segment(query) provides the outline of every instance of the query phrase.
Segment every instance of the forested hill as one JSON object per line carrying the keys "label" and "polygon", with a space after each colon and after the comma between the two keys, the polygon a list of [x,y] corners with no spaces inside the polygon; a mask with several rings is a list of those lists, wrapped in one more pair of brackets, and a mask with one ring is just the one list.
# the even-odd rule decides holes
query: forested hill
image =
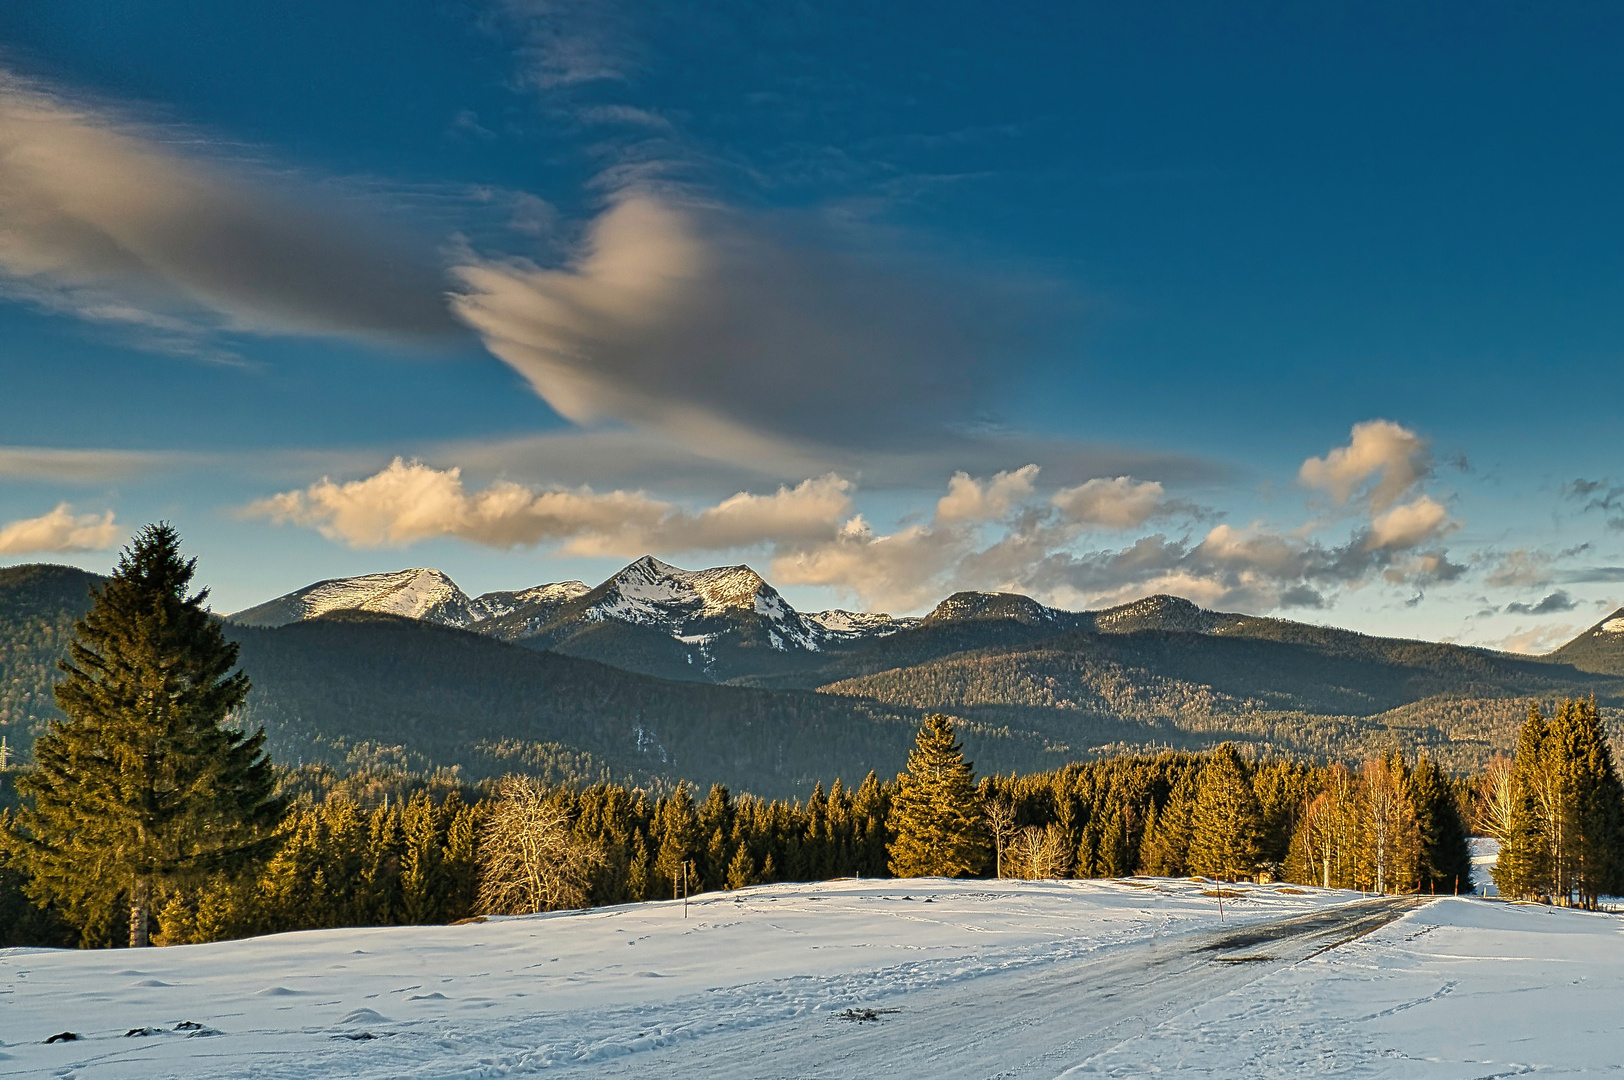
{"label": "forested hill", "polygon": [[0,569],[0,732],[13,750],[27,755],[33,738],[46,717],[57,715],[51,688],[57,679],[57,661],[66,655],[74,621],[89,608],[91,588],[103,580],[96,575],[71,567],[38,564]]}
{"label": "forested hill", "polygon": [[[242,644],[241,664],[254,681],[245,722],[266,727],[277,759],[420,770],[456,764],[470,780],[514,771],[536,773],[554,780],[602,778],[647,785],[687,778],[704,785],[718,781],[766,795],[806,795],[816,781],[841,777],[855,785],[872,769],[890,775],[901,765],[918,727],[918,710],[805,691],[775,691],[666,680],[620,671],[599,663],[515,646],[468,632],[392,616],[345,612],[273,629],[230,627],[227,633]],[[1010,768],[1044,760],[1040,741],[996,733],[983,740],[993,759]]]}
{"label": "forested hill", "polygon": [[[879,632],[848,632],[839,620],[779,613],[760,639],[739,637],[754,672],[723,683],[695,679],[682,655],[650,664],[669,637],[656,627],[604,619],[576,636],[598,634],[598,660],[530,647],[423,619],[339,609],[279,626],[227,625],[255,686],[245,719],[266,728],[278,760],[423,769],[458,766],[469,780],[511,771],[660,783],[681,777],[774,795],[801,794],[815,778],[857,781],[871,768],[888,775],[900,769],[920,714],[942,709],[966,720],[965,745],[980,770],[1040,770],[1109,752],[1150,747],[1206,748],[1228,739],[1282,755],[1353,759],[1389,749],[1426,750],[1451,768],[1479,767],[1492,752],[1506,752],[1530,700],[1594,694],[1615,731],[1624,694],[1615,633],[1607,621],[1548,658],[1529,658],[1451,645],[1387,639],[1275,619],[1210,612],[1173,597],[1154,597],[1103,612],[1062,612],[1006,594],[957,594],[924,620],[892,620]],[[95,576],[66,566],[0,569],[0,735],[23,754],[55,708],[49,691],[75,618],[87,608]],[[772,632],[814,625],[816,648],[775,648]],[[722,625],[689,596],[688,625]],[[645,673],[652,665],[689,677],[672,680]],[[647,594],[625,589],[618,599],[648,604]],[[757,597],[771,597],[757,579],[743,579]],[[721,579],[680,571],[709,588]]]}
{"label": "forested hill", "polygon": [[1588,630],[1549,655],[1549,659],[1554,662],[1570,664],[1584,671],[1624,676],[1624,609],[1619,609]]}

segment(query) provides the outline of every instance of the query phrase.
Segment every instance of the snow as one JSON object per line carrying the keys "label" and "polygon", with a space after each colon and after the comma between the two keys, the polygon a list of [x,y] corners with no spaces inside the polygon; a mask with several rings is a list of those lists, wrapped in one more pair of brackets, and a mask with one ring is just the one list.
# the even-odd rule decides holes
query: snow
{"label": "snow", "polygon": [[792,645],[803,650],[817,650],[819,641],[811,626],[769,585],[756,572],[744,565],[687,571],[646,555],[610,579],[606,596],[582,613],[586,618],[598,621],[612,620],[659,629],[680,640],[695,636],[695,624],[733,613],[751,613],[766,620],[768,636],[774,648],[782,650]]}
{"label": "snow", "polygon": [[[688,907],[671,901],[453,926],[312,931],[215,944],[134,951],[0,950],[0,1008],[5,1016],[3,1073],[46,1076],[68,1067],[80,1078],[239,1076],[249,1061],[256,1076],[335,1077],[482,1075],[602,1062],[686,1041],[741,1037],[763,1025],[905,998],[922,990],[1085,956],[1162,934],[1217,924],[1216,902],[1194,883],[844,881],[705,894]],[[1259,887],[1225,909],[1230,921],[1320,909],[1348,898],[1315,890],[1298,896]],[[45,1045],[42,1040],[65,1029],[83,1036],[78,1042]],[[182,1022],[201,1024],[210,1035],[173,1029]],[[145,1026],[160,1034],[124,1038],[125,1032]],[[378,1038],[357,1042],[344,1037],[365,1031]]]}
{"label": "snow", "polygon": [[921,620],[914,618],[897,618],[884,613],[862,613],[833,609],[802,615],[804,621],[822,630],[824,637],[837,640],[848,640],[867,636],[878,637],[886,636],[917,625]]}
{"label": "snow", "polygon": [[1500,851],[1500,842],[1492,837],[1471,837],[1468,842],[1472,865],[1472,876],[1480,895],[1497,897],[1498,893],[1492,877],[1492,872],[1497,863]]}
{"label": "snow", "polygon": [[428,620],[462,627],[473,620],[468,598],[447,575],[433,568],[412,568],[394,572],[323,581],[256,608],[237,613],[233,618],[242,622],[272,625],[314,618],[339,610],[359,610]]}
{"label": "snow", "polygon": [[[1282,945],[1223,935],[1263,920],[1367,911],[1358,893],[1234,885],[1221,932],[1211,886],[1185,881],[950,882],[933,879],[766,886],[698,897],[687,910],[671,901],[453,926],[320,931],[147,951],[0,950],[0,1071],[9,1076],[378,1078],[517,1075],[895,1076],[1298,1076],[1310,1073],[1446,1078],[1613,1069],[1618,1047],[1617,999],[1624,994],[1624,921],[1612,916],[1464,898],[1427,900],[1365,938],[1291,955]],[[846,1009],[875,1010],[868,1023],[840,1022]],[[45,1044],[63,1030],[80,1040]]]}
{"label": "snow", "polygon": [[1612,618],[1602,623],[1599,629],[1602,633],[1624,634],[1624,616]]}
{"label": "snow", "polygon": [[1191,1077],[1338,1075],[1419,1078],[1502,1077],[1527,1073],[1559,1076],[1618,1071],[1619,1037],[1618,1000],[1624,993],[1624,921],[1615,916],[1479,900],[1443,898],[1371,935],[1308,961],[1264,976],[1241,992],[1224,995],[1167,1020],[1145,1036],[1124,1042],[1089,1062],[1088,1076],[1146,1076],[1174,1070]]}
{"label": "snow", "polygon": [[561,605],[586,594],[591,589],[580,580],[545,584],[518,591],[485,593],[471,601],[470,608],[476,621],[502,618],[524,607],[534,605]]}

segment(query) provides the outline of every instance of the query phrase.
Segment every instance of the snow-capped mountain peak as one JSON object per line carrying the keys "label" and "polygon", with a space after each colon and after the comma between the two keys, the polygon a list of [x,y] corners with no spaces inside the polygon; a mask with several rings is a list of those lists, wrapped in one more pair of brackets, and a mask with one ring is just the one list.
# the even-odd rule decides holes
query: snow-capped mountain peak
{"label": "snow-capped mountain peak", "polygon": [[809,650],[818,647],[816,634],[787,602],[750,567],[742,565],[687,571],[647,555],[630,564],[599,587],[604,594],[581,614],[593,621],[614,620],[663,630],[682,640],[704,635],[712,621],[742,614],[754,614],[767,620],[775,648],[792,644]]}
{"label": "snow-capped mountain peak", "polygon": [[342,610],[357,610],[396,615],[464,627],[475,620],[469,599],[447,575],[434,568],[413,568],[399,571],[323,581],[232,616],[232,621],[247,625],[278,626]]}

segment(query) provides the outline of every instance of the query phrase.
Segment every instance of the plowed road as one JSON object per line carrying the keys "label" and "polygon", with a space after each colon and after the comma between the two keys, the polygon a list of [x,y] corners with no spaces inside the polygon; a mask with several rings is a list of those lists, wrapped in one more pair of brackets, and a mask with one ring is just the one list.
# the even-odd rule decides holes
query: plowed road
{"label": "plowed road", "polygon": [[580,1074],[596,1077],[697,1077],[746,1080],[879,1077],[962,1078],[1017,1080],[1089,1075],[1091,1058],[1155,1029],[1164,1020],[1242,988],[1271,971],[1302,962],[1384,926],[1426,902],[1426,898],[1390,897],[1235,929],[1177,935],[1119,948],[1095,957],[982,976],[906,999],[897,1011],[877,1014],[873,1020],[843,1020],[825,1015],[801,1018],[594,1065]]}

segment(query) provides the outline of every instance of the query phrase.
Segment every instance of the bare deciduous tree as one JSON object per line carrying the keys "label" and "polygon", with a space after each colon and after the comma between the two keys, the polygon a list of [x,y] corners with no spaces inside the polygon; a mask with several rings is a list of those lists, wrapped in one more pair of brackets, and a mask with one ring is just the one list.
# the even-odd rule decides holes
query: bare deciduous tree
{"label": "bare deciduous tree", "polygon": [[985,800],[985,810],[987,819],[995,841],[995,877],[1004,878],[1004,852],[1013,828],[1015,818],[1014,809],[1008,799],[1000,797]]}
{"label": "bare deciduous tree", "polygon": [[532,777],[507,777],[501,783],[480,844],[481,877],[478,901],[479,909],[487,914],[531,914],[544,911],[587,907],[591,872],[604,862],[601,850],[574,838],[567,810],[547,797],[545,786]]}
{"label": "bare deciduous tree", "polygon": [[1511,758],[1496,754],[1488,763],[1476,786],[1473,825],[1482,834],[1503,841],[1509,836],[1515,807],[1515,790],[1513,782],[1513,764]]}
{"label": "bare deciduous tree", "polygon": [[1070,870],[1073,860],[1072,849],[1064,831],[1054,823],[1042,828],[1028,827],[1015,834],[1009,844],[1007,852],[1007,873],[1012,877],[1030,880],[1038,880],[1064,877]]}

